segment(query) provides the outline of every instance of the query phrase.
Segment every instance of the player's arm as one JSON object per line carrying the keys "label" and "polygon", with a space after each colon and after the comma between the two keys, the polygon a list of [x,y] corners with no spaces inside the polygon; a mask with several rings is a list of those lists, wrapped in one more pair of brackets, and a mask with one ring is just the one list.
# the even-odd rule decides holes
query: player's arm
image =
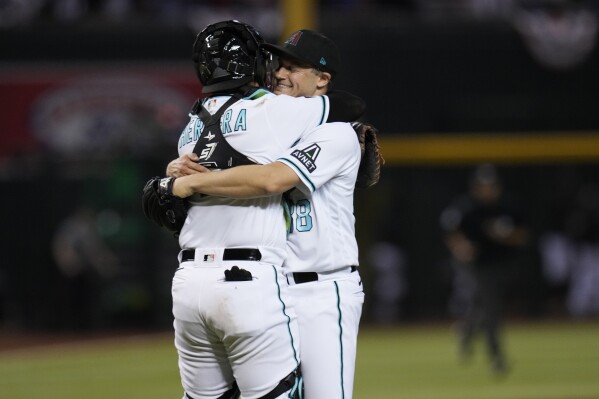
{"label": "player's arm", "polygon": [[250,165],[240,166],[224,170],[207,173],[198,173],[178,178],[173,182],[173,195],[183,198],[199,193],[216,196],[235,198],[250,198],[266,196],[282,193],[300,184],[300,180],[296,173],[288,166],[280,162],[274,162],[264,165]]}

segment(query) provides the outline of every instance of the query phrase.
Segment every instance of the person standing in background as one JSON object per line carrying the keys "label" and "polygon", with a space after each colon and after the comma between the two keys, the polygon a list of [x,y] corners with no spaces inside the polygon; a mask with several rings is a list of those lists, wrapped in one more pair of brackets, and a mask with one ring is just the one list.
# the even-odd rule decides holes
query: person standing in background
{"label": "person standing in background", "polygon": [[529,240],[529,232],[522,215],[516,204],[504,191],[494,165],[485,164],[476,168],[471,178],[469,191],[455,199],[441,214],[440,222],[455,270],[455,293],[463,302],[459,327],[459,353],[464,361],[471,356],[474,337],[478,331],[483,331],[493,373],[504,373],[507,369],[506,359],[500,336],[502,305],[506,281],[510,270],[520,250],[526,246]]}

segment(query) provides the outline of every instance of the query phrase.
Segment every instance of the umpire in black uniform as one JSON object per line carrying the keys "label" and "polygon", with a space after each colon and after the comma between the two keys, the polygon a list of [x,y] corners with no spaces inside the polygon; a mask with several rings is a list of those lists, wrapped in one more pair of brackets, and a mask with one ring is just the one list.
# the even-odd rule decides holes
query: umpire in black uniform
{"label": "umpire in black uniform", "polygon": [[514,201],[505,195],[494,166],[488,164],[479,166],[471,176],[469,192],[458,197],[441,215],[441,225],[444,231],[446,244],[452,256],[452,262],[455,268],[455,290],[452,303],[462,319],[459,325],[459,342],[460,354],[465,358],[471,354],[473,339],[478,331],[484,333],[493,372],[501,373],[506,370],[506,363],[500,340],[500,322],[502,299],[509,269],[519,251],[527,244],[529,234],[520,211]]}

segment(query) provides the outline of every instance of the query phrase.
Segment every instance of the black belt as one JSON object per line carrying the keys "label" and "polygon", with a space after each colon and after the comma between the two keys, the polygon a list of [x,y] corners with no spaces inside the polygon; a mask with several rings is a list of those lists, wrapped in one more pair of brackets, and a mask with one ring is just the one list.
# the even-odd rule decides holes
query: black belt
{"label": "black belt", "polygon": [[[261,261],[261,254],[258,248],[226,248],[223,252],[223,256],[222,260],[227,261]],[[182,262],[195,260],[195,250],[191,249],[187,249],[182,251],[182,256],[181,260]]]}
{"label": "black belt", "polygon": [[[293,278],[295,282],[295,284],[300,284],[309,282],[318,281],[318,273],[314,272],[295,272],[291,274],[293,274]],[[357,271],[357,266],[351,266],[351,273]]]}

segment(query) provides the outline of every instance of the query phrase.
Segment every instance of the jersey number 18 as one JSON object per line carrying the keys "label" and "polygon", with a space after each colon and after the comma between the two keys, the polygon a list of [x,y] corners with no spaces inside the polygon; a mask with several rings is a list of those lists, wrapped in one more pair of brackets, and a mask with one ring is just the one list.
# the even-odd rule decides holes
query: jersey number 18
{"label": "jersey number 18", "polygon": [[309,200],[305,199],[301,199],[294,203],[293,201],[286,197],[286,201],[288,216],[288,233],[293,233],[294,230],[300,232],[310,231],[312,229],[313,225],[311,213],[311,204]]}

